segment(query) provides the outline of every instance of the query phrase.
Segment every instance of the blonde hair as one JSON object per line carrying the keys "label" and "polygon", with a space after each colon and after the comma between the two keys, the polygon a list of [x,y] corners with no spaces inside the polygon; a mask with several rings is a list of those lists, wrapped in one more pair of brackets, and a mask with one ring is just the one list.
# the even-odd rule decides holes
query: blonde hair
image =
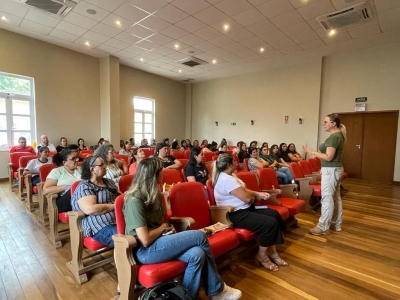
{"label": "blonde hair", "polygon": [[133,181],[130,187],[125,195],[125,201],[132,197],[139,199],[144,202],[147,208],[151,210],[158,208],[161,202],[161,193],[158,187],[157,179],[159,175],[163,168],[163,163],[159,158],[155,157],[141,159],[139,164]]}
{"label": "blonde hair", "polygon": [[341,122],[339,115],[333,113],[326,116],[329,117],[331,122],[335,122],[336,123],[336,127],[339,128],[342,134],[344,139],[344,143],[346,143],[347,139],[346,133],[346,128]]}
{"label": "blonde hair", "polygon": [[234,158],[233,157],[231,154],[225,153],[226,154],[221,154],[219,155],[217,160],[213,162],[212,173],[212,184],[214,188],[218,180],[220,173],[228,169],[228,165],[231,164],[232,166]]}

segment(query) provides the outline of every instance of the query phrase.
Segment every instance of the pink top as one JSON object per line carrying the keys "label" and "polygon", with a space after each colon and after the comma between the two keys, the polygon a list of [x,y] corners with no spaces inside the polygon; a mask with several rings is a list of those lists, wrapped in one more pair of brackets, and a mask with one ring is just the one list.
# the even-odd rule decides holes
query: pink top
{"label": "pink top", "polygon": [[23,148],[19,146],[13,146],[9,151],[9,153],[22,152],[29,152],[33,154],[36,154],[35,149],[34,151],[33,147],[29,146],[23,147]]}

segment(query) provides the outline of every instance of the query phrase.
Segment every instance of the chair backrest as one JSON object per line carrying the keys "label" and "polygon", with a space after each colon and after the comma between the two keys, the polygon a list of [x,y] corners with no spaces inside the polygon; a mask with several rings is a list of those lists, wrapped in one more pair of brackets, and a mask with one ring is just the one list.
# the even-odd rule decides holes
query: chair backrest
{"label": "chair backrest", "polygon": [[[79,157],[84,159],[93,155],[93,154],[85,152],[86,153],[82,153],[80,152],[78,156],[79,156]],[[85,149],[84,151],[86,151]]]}
{"label": "chair backrest", "polygon": [[307,161],[309,162],[312,172],[319,172],[320,170],[318,166],[318,163],[316,159],[314,158],[308,158]]}
{"label": "chair backrest", "polygon": [[181,170],[181,175],[183,182],[188,182],[185,172],[185,170],[183,167]]}
{"label": "chair backrest", "polygon": [[175,169],[164,169],[163,171],[163,175],[162,184],[166,183],[167,184],[171,185],[172,184],[178,184],[176,183],[184,181],[182,180],[180,171]]}
{"label": "chair backrest", "polygon": [[219,155],[216,155],[212,156],[212,161],[216,161],[217,160]]}
{"label": "chair backrest", "polygon": [[209,163],[205,164],[205,165],[207,169],[208,173],[209,174],[211,175],[212,173],[213,164],[212,163]]}
{"label": "chair backrest", "polygon": [[129,159],[127,155],[123,154],[115,154],[115,158],[118,160],[122,160],[123,161],[128,165],[129,165]]}
{"label": "chair backrest", "polygon": [[304,178],[304,175],[300,167],[297,163],[293,162],[288,164],[292,173],[294,179],[300,178]]}
{"label": "chair backrest", "polygon": [[40,181],[43,182],[45,181],[48,175],[52,169],[58,168],[59,167],[54,164],[45,164],[47,165],[42,165],[39,169],[39,171]]}
{"label": "chair backrest", "polygon": [[31,155],[21,156],[19,159],[19,167],[21,168],[25,168],[29,162],[30,161],[33,159],[36,159],[40,157],[36,155],[31,154],[33,155]]}
{"label": "chair backrest", "polygon": [[316,160],[316,161],[318,165],[318,168],[321,169],[321,162],[320,158],[316,157],[313,158]]}
{"label": "chair backrest", "polygon": [[259,186],[261,190],[269,190],[275,188],[275,189],[279,189],[279,185],[276,174],[274,170],[270,168],[260,168],[262,169],[258,169],[259,182]]}
{"label": "chair backrest", "polygon": [[130,175],[132,174],[128,175],[121,176],[119,183],[119,188],[122,193],[124,193],[128,190],[131,185],[134,178],[134,175]]}
{"label": "chair backrest", "polygon": [[212,180],[210,179],[208,179],[206,183],[207,191],[209,196],[209,200],[210,206],[215,206],[216,204],[214,193],[214,189],[212,184]]}
{"label": "chair backrest", "polygon": [[92,155],[93,154],[93,150],[89,149],[85,150],[82,150],[78,153],[83,154],[91,154]]}
{"label": "chair backrest", "polygon": [[71,196],[72,196],[76,189],[79,184],[80,184],[81,180],[77,180],[79,181],[76,181],[72,184],[70,189],[71,191]]}
{"label": "chair backrest", "polygon": [[179,158],[181,159],[177,159],[181,162],[182,166],[182,168],[185,168],[187,165],[189,161],[189,159],[183,158]]}
{"label": "chair backrest", "polygon": [[240,166],[240,161],[237,154],[235,153],[232,154],[233,157],[236,162],[237,166],[236,165],[236,169],[239,173],[239,171],[243,171],[242,170]]}
{"label": "chair backrest", "polygon": [[231,150],[227,150],[226,153],[231,154],[233,154],[233,151]]}
{"label": "chair backrest", "polygon": [[155,147],[150,147],[150,156],[154,156],[155,154],[155,150],[156,152]]}
{"label": "chair backrest", "polygon": [[238,147],[236,146],[229,146],[228,149],[232,151],[233,151]]}
{"label": "chair backrest", "polygon": [[49,157],[53,157],[57,152],[58,151],[50,151],[49,153]]}
{"label": "chair backrest", "polygon": [[303,173],[303,174],[308,175],[312,174],[311,166],[310,166],[309,162],[305,160],[300,160],[302,161],[298,161],[298,163]]}
{"label": "chair backrest", "polygon": [[10,153],[9,156],[10,163],[12,164],[12,168],[13,172],[17,172],[17,171],[19,167],[19,161],[20,157],[25,156],[29,156],[29,155],[33,156],[35,155],[29,152],[16,152],[14,153]]}
{"label": "chair backrest", "polygon": [[204,152],[203,155],[203,163],[209,162],[212,161],[212,157],[216,154],[213,152]]}
{"label": "chair backrest", "polygon": [[243,163],[243,169],[244,171],[249,172],[248,164],[249,158],[244,158]]}
{"label": "chair backrest", "polygon": [[186,149],[184,152],[184,158],[189,159],[190,158],[191,150],[192,149]]}
{"label": "chair backrest", "polygon": [[155,153],[151,154],[151,148],[141,148],[146,158],[152,156],[150,155],[155,155],[153,154]]}
{"label": "chair backrest", "polygon": [[236,176],[240,179],[246,184],[246,188],[255,191],[259,191],[259,186],[257,177],[256,177],[257,175],[252,172],[241,172],[236,174]]}
{"label": "chair backrest", "polygon": [[117,231],[118,234],[125,234],[125,226],[126,226],[123,212],[124,200],[124,195],[119,195],[115,200],[114,205],[114,209],[116,221]]}
{"label": "chair backrest", "polygon": [[174,151],[176,152],[172,152],[172,156],[180,160],[180,159],[184,159],[185,158],[184,153],[185,152],[179,151]]}
{"label": "chair backrest", "polygon": [[177,217],[191,217],[195,220],[195,224],[189,229],[198,229],[203,228],[210,225],[211,220],[209,209],[209,205],[204,191],[204,187],[201,183],[197,182],[186,182],[181,184],[175,185],[169,190],[170,202],[172,216]]}

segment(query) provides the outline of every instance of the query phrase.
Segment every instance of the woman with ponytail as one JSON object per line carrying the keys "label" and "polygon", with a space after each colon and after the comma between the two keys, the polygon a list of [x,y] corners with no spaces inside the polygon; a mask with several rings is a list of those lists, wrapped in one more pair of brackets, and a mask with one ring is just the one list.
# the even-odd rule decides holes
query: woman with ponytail
{"label": "woman with ponytail", "polygon": [[321,216],[318,225],[314,228],[310,229],[310,234],[315,235],[327,235],[329,228],[336,231],[341,231],[342,215],[343,210],[340,192],[340,182],[343,172],[342,159],[341,161],[343,148],[346,141],[346,129],[337,114],[330,114],[325,117],[322,125],[325,131],[329,132],[330,136],[319,147],[320,152],[312,150],[305,146],[303,146],[303,150],[321,159],[321,189],[322,193],[321,204]]}

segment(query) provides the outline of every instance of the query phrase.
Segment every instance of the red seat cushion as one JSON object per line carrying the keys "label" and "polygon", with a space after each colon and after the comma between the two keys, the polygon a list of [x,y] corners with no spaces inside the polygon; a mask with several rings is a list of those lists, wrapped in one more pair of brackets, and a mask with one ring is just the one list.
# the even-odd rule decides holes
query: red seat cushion
{"label": "red seat cushion", "polygon": [[85,237],[83,240],[84,246],[91,251],[96,251],[103,248],[108,247],[107,245],[102,243],[95,240],[91,237]]}
{"label": "red seat cushion", "polygon": [[147,288],[151,287],[161,282],[168,281],[182,274],[185,270],[187,266],[185,262],[177,260],[173,260],[168,262],[156,264],[142,265],[137,265],[138,273],[137,281]]}
{"label": "red seat cushion", "polygon": [[256,237],[256,233],[253,232],[249,230],[241,228],[235,228],[234,230],[237,234],[239,238],[240,241],[249,241]]}
{"label": "red seat cushion", "polygon": [[291,216],[294,216],[304,210],[305,210],[305,201],[297,199],[291,198],[279,198],[279,199],[284,207],[288,208],[290,217]]}
{"label": "red seat cushion", "polygon": [[18,179],[18,172],[13,172],[13,177],[16,179]]}
{"label": "red seat cushion", "polygon": [[67,212],[62,212],[64,213],[59,213],[58,216],[59,220],[63,223],[69,223],[69,218]]}
{"label": "red seat cushion", "polygon": [[289,213],[289,209],[287,207],[274,205],[269,205],[268,203],[267,207],[275,210],[278,211],[284,221],[285,220],[288,218],[289,218],[290,214]]}
{"label": "red seat cushion", "polygon": [[38,194],[38,190],[37,186],[33,186],[33,188],[32,189],[34,194]]}
{"label": "red seat cushion", "polygon": [[347,178],[348,178],[348,173],[347,172],[343,172],[341,180],[342,179],[343,180]]}
{"label": "red seat cushion", "polygon": [[317,197],[321,197],[321,185],[310,185],[313,189],[313,193],[312,195]]}
{"label": "red seat cushion", "polygon": [[215,258],[222,254],[225,253],[239,245],[239,241],[237,233],[233,230],[231,229],[227,229],[222,231],[221,231],[214,234],[208,238],[212,252]]}

